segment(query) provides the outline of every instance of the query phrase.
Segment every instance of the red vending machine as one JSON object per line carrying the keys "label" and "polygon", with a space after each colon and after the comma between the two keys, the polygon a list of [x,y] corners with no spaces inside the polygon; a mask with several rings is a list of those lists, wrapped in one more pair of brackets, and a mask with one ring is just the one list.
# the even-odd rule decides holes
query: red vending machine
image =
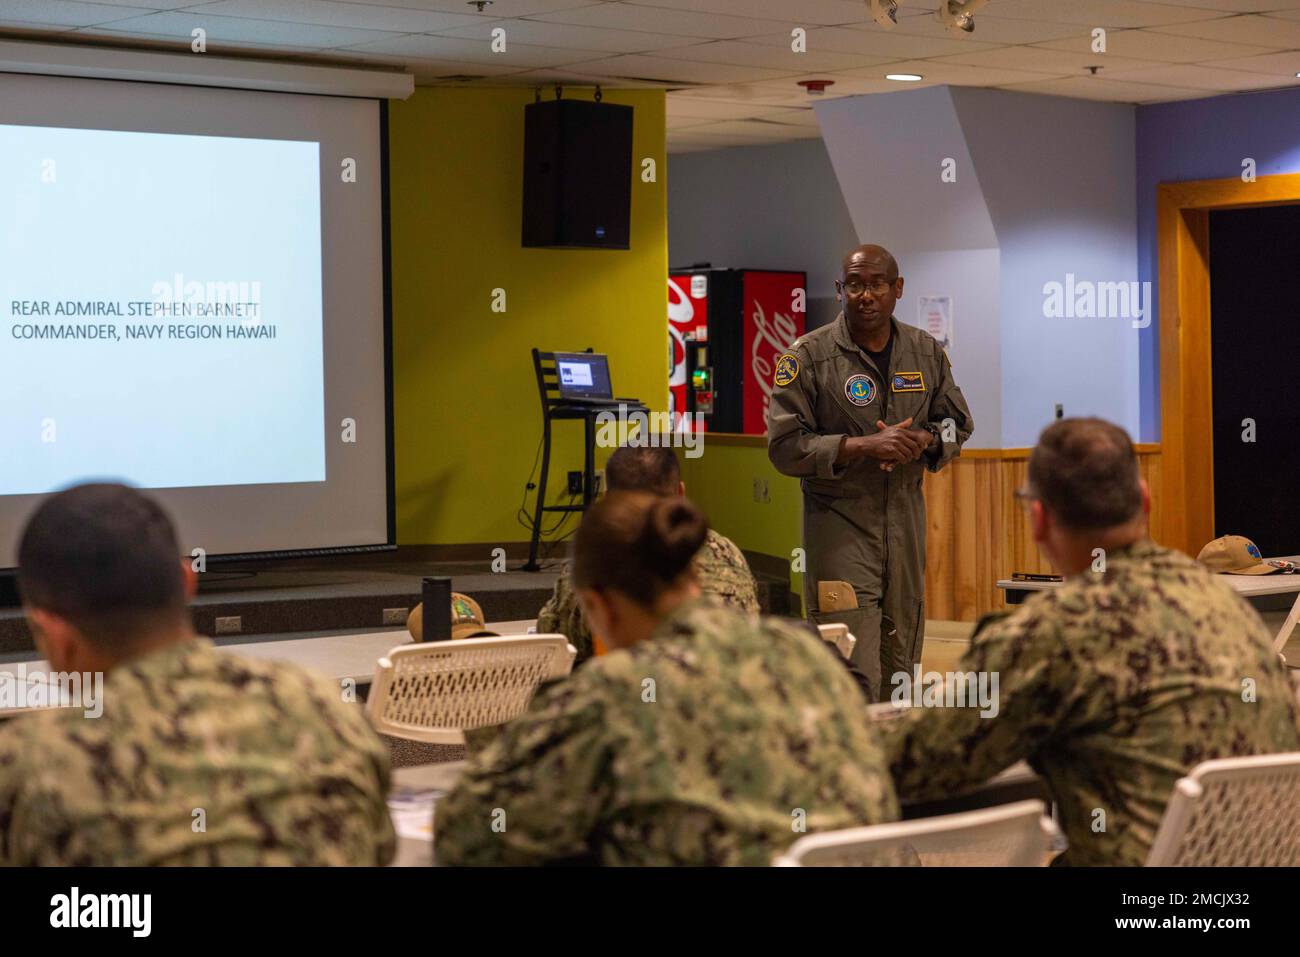
{"label": "red vending machine", "polygon": [[670,404],[677,429],[695,428],[699,412],[705,429],[718,432],[764,434],[775,360],[806,330],[806,274],[802,272],[712,268],[702,266],[672,271],[669,276]]}

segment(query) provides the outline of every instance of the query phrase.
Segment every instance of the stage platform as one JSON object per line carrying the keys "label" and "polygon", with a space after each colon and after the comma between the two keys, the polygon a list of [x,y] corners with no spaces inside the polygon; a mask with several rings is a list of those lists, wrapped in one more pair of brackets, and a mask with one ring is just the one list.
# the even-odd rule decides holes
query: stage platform
{"label": "stage platform", "polygon": [[[199,594],[191,605],[196,631],[223,644],[250,640],[295,640],[311,634],[379,631],[396,625],[403,627],[407,613],[421,600],[421,578],[428,576],[451,576],[453,590],[470,595],[482,606],[486,621],[533,619],[550,595],[564,560],[546,560],[538,573],[521,571],[522,560],[509,561],[506,572],[492,573],[488,562],[434,561],[418,558],[421,547],[374,555],[345,556],[266,563],[216,564],[201,578]],[[0,608],[0,661],[30,658],[34,646],[20,607]],[[756,575],[763,610],[781,614],[790,613],[790,597],[785,581],[761,574]],[[240,618],[240,630],[217,635],[217,618]]]}

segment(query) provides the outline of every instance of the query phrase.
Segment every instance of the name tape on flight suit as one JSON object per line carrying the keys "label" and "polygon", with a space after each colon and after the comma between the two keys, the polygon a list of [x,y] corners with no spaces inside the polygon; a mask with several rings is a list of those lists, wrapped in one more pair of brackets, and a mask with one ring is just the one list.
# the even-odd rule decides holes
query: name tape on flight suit
{"label": "name tape on flight suit", "polygon": [[906,392],[924,392],[926,389],[922,371],[914,372],[898,372],[894,374],[891,391],[895,393]]}

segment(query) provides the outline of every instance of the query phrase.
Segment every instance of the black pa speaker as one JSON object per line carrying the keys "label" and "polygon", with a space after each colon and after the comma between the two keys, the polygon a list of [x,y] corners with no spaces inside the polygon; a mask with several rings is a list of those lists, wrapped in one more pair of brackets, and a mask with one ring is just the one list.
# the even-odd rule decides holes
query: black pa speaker
{"label": "black pa speaker", "polygon": [[525,109],[525,127],[522,246],[629,249],[633,107],[576,100],[552,100],[530,104]]}

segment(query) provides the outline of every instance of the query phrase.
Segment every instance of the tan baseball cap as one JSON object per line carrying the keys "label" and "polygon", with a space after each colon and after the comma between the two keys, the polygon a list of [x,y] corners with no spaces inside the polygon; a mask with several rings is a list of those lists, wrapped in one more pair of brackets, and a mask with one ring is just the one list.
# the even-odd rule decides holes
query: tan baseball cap
{"label": "tan baseball cap", "polygon": [[1263,561],[1261,552],[1253,542],[1243,536],[1233,535],[1226,535],[1209,542],[1198,555],[1198,560],[1214,572],[1226,574],[1253,575],[1264,575],[1273,573],[1278,570]]}
{"label": "tan baseball cap", "polygon": [[[452,592],[451,597],[451,636],[453,640],[477,637],[497,637],[496,633],[486,629],[482,610],[478,603],[465,594]],[[416,642],[423,642],[423,604],[419,603],[410,613],[407,620],[408,630]]]}

